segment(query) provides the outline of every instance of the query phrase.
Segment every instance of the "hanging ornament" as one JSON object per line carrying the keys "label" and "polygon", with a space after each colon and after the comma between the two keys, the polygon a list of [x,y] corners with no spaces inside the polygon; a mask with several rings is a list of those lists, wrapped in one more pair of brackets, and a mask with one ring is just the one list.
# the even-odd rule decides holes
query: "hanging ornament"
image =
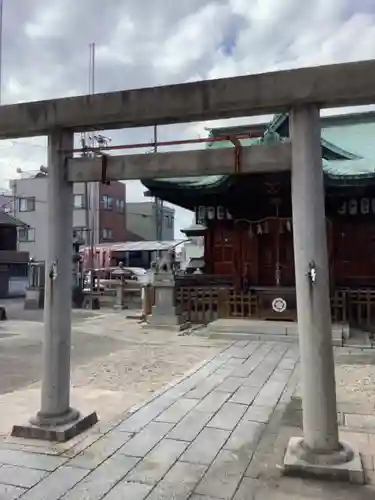
{"label": "hanging ornament", "polygon": [[352,215],[356,215],[358,211],[358,203],[356,199],[351,199],[349,202],[349,214]]}
{"label": "hanging ornament", "polygon": [[362,214],[368,214],[370,211],[370,199],[368,198],[362,198],[360,204],[360,210]]}
{"label": "hanging ornament", "polygon": [[223,220],[225,217],[226,212],[225,211],[224,207],[220,206],[218,206],[217,209],[217,219],[219,220]]}
{"label": "hanging ornament", "polygon": [[287,231],[290,232],[291,232],[292,228],[291,221],[289,220],[287,220],[286,225]]}
{"label": "hanging ornament", "polygon": [[233,217],[231,213],[227,210],[226,211],[226,218],[229,220],[233,219]]}
{"label": "hanging ornament", "polygon": [[199,206],[197,212],[197,224],[204,224],[206,217],[206,207],[204,206]]}
{"label": "hanging ornament", "polygon": [[347,202],[345,202],[347,201],[343,202],[341,206],[339,208],[337,212],[340,215],[345,215],[347,210]]}
{"label": "hanging ornament", "polygon": [[257,233],[258,235],[262,235],[262,233],[263,233],[261,224],[259,223],[257,226]]}
{"label": "hanging ornament", "polygon": [[215,219],[215,208],[211,206],[207,208],[207,217],[210,221],[211,220]]}

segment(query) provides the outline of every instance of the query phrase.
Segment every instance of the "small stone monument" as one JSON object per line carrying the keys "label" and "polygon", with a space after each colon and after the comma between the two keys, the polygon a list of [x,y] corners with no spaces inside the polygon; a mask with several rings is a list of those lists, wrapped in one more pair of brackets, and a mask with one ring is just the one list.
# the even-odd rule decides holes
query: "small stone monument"
{"label": "small stone monument", "polygon": [[155,265],[153,284],[155,292],[155,303],[152,309],[151,315],[146,326],[169,329],[180,331],[185,329],[190,326],[187,320],[187,313],[182,311],[180,306],[176,304],[175,260],[174,251],[170,250],[160,262]]}

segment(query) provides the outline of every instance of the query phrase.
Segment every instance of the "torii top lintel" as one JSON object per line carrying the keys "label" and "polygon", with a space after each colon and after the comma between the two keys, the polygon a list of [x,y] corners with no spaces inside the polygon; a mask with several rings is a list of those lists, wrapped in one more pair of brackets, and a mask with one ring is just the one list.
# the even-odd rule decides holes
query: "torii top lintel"
{"label": "torii top lintel", "polygon": [[0,139],[45,135],[51,130],[58,128],[72,129],[76,132],[180,123],[284,112],[297,105],[316,104],[323,108],[372,104],[375,103],[375,60],[365,61],[305,68],[165,86],[119,91],[108,93],[64,98],[0,106]]}

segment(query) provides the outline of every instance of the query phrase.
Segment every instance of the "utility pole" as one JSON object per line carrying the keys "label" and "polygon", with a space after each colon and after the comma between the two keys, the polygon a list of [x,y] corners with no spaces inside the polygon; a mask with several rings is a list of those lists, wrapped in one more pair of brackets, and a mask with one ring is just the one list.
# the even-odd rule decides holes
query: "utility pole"
{"label": "utility pole", "polygon": [[[163,200],[157,197],[155,197],[156,225],[156,240],[158,241],[162,241],[163,237]],[[154,125],[154,153],[158,152],[157,151],[158,146],[157,144],[158,140],[157,133],[157,125]]]}
{"label": "utility pole", "polygon": [[[91,217],[90,226],[90,247],[91,275],[91,279],[93,279],[94,260],[94,249],[96,237],[96,223],[95,219],[96,209],[96,182],[88,184],[90,205],[89,209]],[[90,44],[89,78],[89,94],[92,95],[95,93],[95,42]],[[89,144],[92,149],[95,145],[94,133],[93,131],[92,136],[89,136]],[[91,152],[92,156],[95,153]]]}
{"label": "utility pole", "polygon": [[[93,274],[94,268],[94,231],[95,223],[94,219],[95,213],[90,218],[90,214],[94,209],[94,199],[92,185],[86,182],[84,185],[84,198],[85,220],[85,225],[86,229],[85,234],[85,246],[89,248],[89,253],[88,266],[90,273],[90,281],[89,285],[90,297],[90,309],[93,309],[93,297],[92,297],[94,286],[94,278]],[[94,92],[95,51],[95,43],[90,43],[89,48],[89,69],[88,88],[89,94],[93,94]],[[81,133],[81,144],[83,151],[82,156],[93,156],[93,151],[88,148],[93,147],[91,138],[85,133]]]}

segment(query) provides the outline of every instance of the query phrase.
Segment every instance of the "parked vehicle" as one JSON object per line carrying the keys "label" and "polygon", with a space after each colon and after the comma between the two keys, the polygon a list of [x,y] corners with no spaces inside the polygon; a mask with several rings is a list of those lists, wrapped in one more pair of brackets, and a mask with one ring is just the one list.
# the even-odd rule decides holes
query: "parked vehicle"
{"label": "parked vehicle", "polygon": [[[94,274],[94,291],[104,292],[114,288],[119,280],[123,279],[126,282],[136,282],[140,285],[147,284],[148,280],[148,274],[146,270],[142,268],[130,267],[112,267],[108,268],[95,269],[93,272]],[[88,291],[90,287],[91,271],[88,271],[85,276],[84,285],[85,291]]]}

